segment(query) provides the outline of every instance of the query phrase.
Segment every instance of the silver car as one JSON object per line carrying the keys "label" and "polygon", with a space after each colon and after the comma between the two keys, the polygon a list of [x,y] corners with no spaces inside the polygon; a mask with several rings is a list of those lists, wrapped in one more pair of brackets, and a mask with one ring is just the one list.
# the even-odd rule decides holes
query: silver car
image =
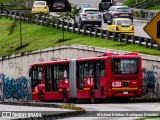
{"label": "silver car", "polygon": [[88,24],[93,26],[98,25],[98,27],[101,27],[102,23],[102,16],[100,14],[98,9],[94,8],[82,8],[79,12],[75,17],[75,22],[79,24],[81,26],[83,26],[85,23],[87,25]]}

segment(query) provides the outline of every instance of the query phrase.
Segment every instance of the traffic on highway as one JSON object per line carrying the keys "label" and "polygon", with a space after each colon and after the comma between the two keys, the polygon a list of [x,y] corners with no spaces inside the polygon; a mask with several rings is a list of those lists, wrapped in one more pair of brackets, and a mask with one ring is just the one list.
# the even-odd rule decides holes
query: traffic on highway
{"label": "traffic on highway", "polygon": [[[77,5],[77,9],[80,9],[79,13],[75,16],[75,22],[81,26],[88,25],[101,27],[102,29],[107,30],[108,22],[112,22],[112,19],[115,18],[115,19],[120,18],[127,18],[132,20],[132,23],[131,23],[134,28],[132,28],[132,35],[139,36],[147,38],[150,38],[150,36],[144,32],[143,27],[149,22],[144,20],[133,19],[133,14],[131,10],[131,9],[126,6],[122,6],[122,3],[113,1],[114,0],[93,0],[95,1],[87,0],[77,0],[79,1],[72,0],[68,0],[68,2],[64,3],[62,2],[65,0],[55,1],[57,3],[51,3],[51,2],[46,0],[47,3],[49,8],[50,14],[54,16],[57,13],[55,12],[59,12],[72,11],[70,10],[66,10],[71,8],[67,5]],[[127,25],[117,26],[117,28],[120,27],[119,31],[118,28],[116,31],[116,26],[115,24],[115,28],[111,29],[112,32],[116,32],[123,33],[123,31],[128,32],[130,32],[130,25]],[[42,9],[42,11],[39,11],[46,13],[46,9]],[[35,7],[33,7],[32,6],[32,10],[33,12],[33,8],[35,9]],[[125,20],[123,24],[127,24],[125,22]],[[40,9],[41,8],[37,9],[40,10]],[[46,8],[48,9],[47,6]],[[38,10],[37,13],[39,12]],[[56,4],[56,8],[55,6]],[[86,10],[87,9],[89,10]]]}
{"label": "traffic on highway", "polygon": [[[36,27],[49,28],[48,31],[51,37],[47,38],[45,34],[42,44],[44,47],[44,42],[49,43],[46,39],[54,39],[58,33],[63,32],[63,39],[56,38],[55,40],[50,40],[55,45],[48,46],[52,48],[39,48],[21,53],[13,55],[2,56],[0,62],[2,67],[1,70],[3,74],[0,73],[0,119],[22,119],[26,118],[33,119],[61,119],[63,118],[67,120],[78,119],[74,116],[84,117],[84,119],[97,119],[130,120],[153,116],[158,117],[160,116],[159,91],[159,74],[160,70],[159,65],[159,56],[153,57],[152,56],[139,53],[134,51],[130,52],[108,49],[110,48],[85,47],[85,44],[77,46],[70,43],[65,46],[57,46],[72,40],[71,39],[64,40],[64,33],[68,33],[74,35],[81,35],[80,42],[90,38],[100,38],[101,40],[96,41],[95,44],[99,42],[104,41],[103,45],[106,44],[110,45],[108,41],[117,42],[117,45],[113,44],[114,47],[121,46],[127,47],[128,43],[142,45],[149,48],[159,50],[159,45],[142,29],[148,24],[148,20],[135,19],[132,8],[123,5],[123,0],[42,0],[40,1],[34,1],[30,10],[33,20],[29,16],[25,17],[25,12],[9,11],[0,11],[0,18],[10,20],[15,19],[21,24],[22,22],[33,23]],[[74,16],[69,15],[73,12],[78,11]],[[160,20],[156,25],[160,27]],[[28,43],[25,47],[28,47],[32,43]],[[24,37],[29,36],[31,40],[31,35],[24,35]],[[45,33],[37,30],[39,34]],[[160,39],[159,32],[156,35]],[[15,77],[18,79],[10,78],[10,76]],[[144,103],[148,100],[151,103]],[[53,29],[55,30],[55,34],[53,35]],[[68,16],[62,16],[68,13]],[[11,44],[9,40],[7,45]],[[19,50],[23,49],[22,45]],[[56,20],[52,20],[55,16]],[[37,33],[34,37],[38,37]],[[16,77],[21,75],[21,77]]]}

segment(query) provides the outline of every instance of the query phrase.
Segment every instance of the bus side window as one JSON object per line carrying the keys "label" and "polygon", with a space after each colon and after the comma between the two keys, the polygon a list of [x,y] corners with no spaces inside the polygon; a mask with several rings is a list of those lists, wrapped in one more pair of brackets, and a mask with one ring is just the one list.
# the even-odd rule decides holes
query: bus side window
{"label": "bus side window", "polygon": [[100,76],[105,76],[105,62],[104,61],[100,61]]}
{"label": "bus side window", "polygon": [[42,67],[40,65],[38,68],[38,80],[42,80]]}
{"label": "bus side window", "polygon": [[68,65],[67,64],[65,65],[60,65],[59,68],[59,79],[69,78],[68,77]]}

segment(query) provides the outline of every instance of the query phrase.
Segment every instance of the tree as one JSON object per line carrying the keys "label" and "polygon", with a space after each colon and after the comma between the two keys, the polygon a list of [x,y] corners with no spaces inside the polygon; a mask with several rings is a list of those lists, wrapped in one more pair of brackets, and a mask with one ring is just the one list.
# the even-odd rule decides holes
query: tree
{"label": "tree", "polygon": [[[70,22],[73,21],[74,26],[76,24],[75,21],[75,17],[79,12],[79,10],[81,10],[76,8],[77,5],[73,6],[72,7],[71,12],[66,11],[68,12],[64,12],[58,13],[59,17],[58,15],[57,18],[58,20],[62,20],[63,24],[66,20],[66,22]],[[66,40],[64,38],[64,27],[62,28],[63,36],[62,41]]]}
{"label": "tree", "polygon": [[[20,39],[20,47],[19,47],[20,49],[23,45],[22,44],[22,28],[21,23],[22,25],[22,21],[21,17],[22,19],[22,14],[20,14],[19,17],[18,21],[16,20],[14,20],[11,24],[8,29],[9,31],[8,35],[12,35],[13,34],[15,30],[18,25],[19,22]],[[12,2],[13,5],[12,8],[7,8],[9,9],[13,9],[14,7],[17,8],[18,6],[18,9],[22,8],[26,8],[30,7],[27,5],[29,1],[30,2],[34,0],[16,0],[14,3]],[[23,17],[26,17],[31,18],[32,21],[35,16],[33,15],[35,14],[33,14],[30,12],[25,12],[24,10]],[[23,4],[21,3],[26,2],[26,6],[21,5]]]}
{"label": "tree", "polygon": [[[79,11],[81,9],[76,9],[76,6],[72,6],[72,8],[71,12],[64,12],[58,13],[58,16],[51,16],[48,14],[38,14],[41,16],[45,16],[49,18],[47,23],[50,24],[51,22],[54,23],[58,20],[62,21],[64,23],[65,21],[69,22],[73,20],[74,25],[76,24],[75,21],[75,16]],[[20,16],[17,22],[16,20],[14,21],[13,21],[8,30],[9,30],[9,31],[8,35],[10,35],[14,33],[15,29],[18,25],[19,22],[20,39],[20,46],[19,48],[23,47],[22,40],[22,26],[21,28],[22,21]],[[24,12],[23,15],[23,17],[28,17],[26,18],[30,19],[31,22],[35,22],[36,18],[36,16],[30,12]],[[63,41],[65,40],[64,37],[64,28],[62,28],[63,36],[63,38],[59,41]],[[23,1],[27,1],[25,0],[20,0]]]}

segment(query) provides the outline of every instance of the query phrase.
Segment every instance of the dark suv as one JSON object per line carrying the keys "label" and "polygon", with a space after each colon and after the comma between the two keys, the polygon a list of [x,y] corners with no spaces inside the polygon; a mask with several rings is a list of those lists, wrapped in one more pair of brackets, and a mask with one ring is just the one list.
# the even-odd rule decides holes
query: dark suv
{"label": "dark suv", "polygon": [[53,0],[53,11],[63,11],[63,12],[67,11],[71,11],[71,4],[67,1],[69,0]]}
{"label": "dark suv", "polygon": [[101,0],[101,2],[99,4],[99,11],[108,10],[112,5],[116,5],[115,4],[114,0]]}

